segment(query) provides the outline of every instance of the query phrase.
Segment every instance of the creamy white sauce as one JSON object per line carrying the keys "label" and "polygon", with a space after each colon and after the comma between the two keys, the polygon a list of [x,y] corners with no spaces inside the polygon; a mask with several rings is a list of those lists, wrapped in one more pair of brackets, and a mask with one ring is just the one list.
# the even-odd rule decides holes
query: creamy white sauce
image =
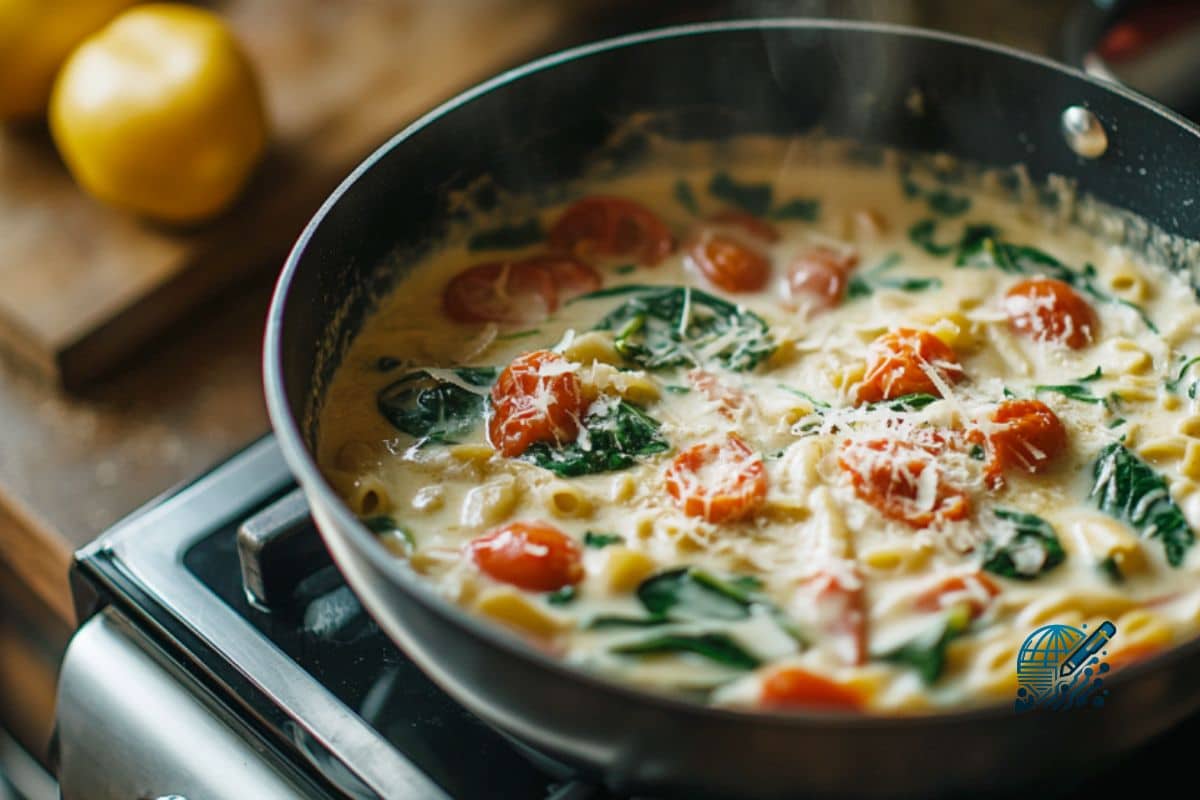
{"label": "creamy white sauce", "polygon": [[[752,310],[766,321],[778,346],[770,360],[745,373],[704,366],[741,399],[732,412],[690,385],[684,369],[624,372],[596,361],[582,346],[594,324],[626,297],[569,303],[544,322],[528,325],[458,324],[446,318],[439,302],[448,279],[475,263],[542,252],[543,248],[474,253],[452,242],[415,269],[367,322],[334,378],[320,416],[319,459],[327,477],[360,514],[389,514],[412,531],[416,542],[411,564],[448,596],[470,608],[499,592],[515,592],[531,611],[498,617],[573,663],[650,687],[709,691],[713,702],[754,705],[762,676],[782,664],[802,665],[860,693],[865,709],[892,713],[1013,699],[1017,651],[1026,634],[1048,621],[1093,626],[1107,617],[1118,625],[1108,653],[1145,652],[1190,638],[1200,623],[1200,557],[1193,546],[1180,567],[1168,565],[1162,545],[1097,510],[1091,470],[1098,450],[1119,437],[1164,477],[1193,529],[1200,523],[1200,407],[1186,393],[1190,375],[1174,393],[1164,388],[1187,357],[1200,353],[1200,310],[1190,287],[1166,270],[1050,218],[979,194],[961,216],[942,217],[903,192],[895,172],[867,167],[807,165],[785,170],[737,170],[740,182],[770,181],[777,199],[812,196],[821,202],[817,221],[776,220],[781,240],[759,248],[769,255],[773,277],[760,293],[727,295],[698,277],[678,250],[658,266],[625,271],[630,258],[592,259],[607,287],[627,283],[697,286]],[[571,368],[602,397],[623,394],[659,421],[671,448],[622,471],[568,478],[490,450],[483,424],[453,445],[416,446],[377,412],[375,395],[405,371],[377,369],[380,357],[399,358],[409,366],[504,365],[523,352],[556,347],[573,359]],[[1096,397],[1121,396],[1110,408],[1045,391],[1035,395],[1053,409],[1068,430],[1068,452],[1043,476],[1009,471],[1003,489],[989,489],[979,461],[963,451],[943,455],[917,479],[914,504],[928,511],[935,504],[939,476],[965,490],[972,504],[971,516],[918,530],[888,518],[858,496],[837,459],[841,441],[893,437],[904,442],[924,428],[990,427],[987,417],[1006,392],[1031,398],[1037,385],[1072,383],[1100,367],[1102,377],[1080,384]],[[945,669],[931,687],[906,666],[876,659],[847,665],[843,642],[828,634],[811,587],[814,576],[831,574],[864,588],[868,653],[885,653],[939,624],[944,612],[916,609],[915,598],[947,577],[977,574],[986,542],[1011,545],[1015,529],[992,515],[994,506],[1036,514],[1053,526],[1067,555],[1064,563],[1027,581],[987,575],[1001,590],[995,598],[969,583],[962,596],[987,609],[947,650]],[[646,616],[632,588],[612,589],[611,563],[628,549],[648,557],[658,571],[690,564],[722,576],[755,575],[767,598],[806,633],[799,644],[760,608],[739,621],[691,620],[669,630],[687,634],[720,631],[763,662],[757,671],[734,668],[692,655],[629,656],[612,649],[646,637],[650,629],[588,629],[595,615]],[[1133,309],[1088,298],[1100,322],[1095,344],[1078,350],[1021,336],[1008,326],[1003,294],[1022,277],[993,268],[953,267],[953,255],[933,256],[909,240],[910,226],[927,217],[938,220],[937,242],[954,242],[966,223],[993,223],[1006,241],[1036,247],[1076,269],[1092,263],[1103,291],[1138,304],[1163,333],[1154,333]],[[619,535],[623,545],[584,549],[585,576],[572,602],[552,606],[543,595],[503,587],[480,572],[460,550],[472,539],[510,520],[545,520],[581,541],[586,530]],[[663,472],[676,454],[699,442],[718,442],[735,430],[764,460],[768,486],[766,504],[748,520],[716,524],[687,515],[663,487]],[[928,370],[943,397],[917,410],[897,413],[853,405],[870,341],[897,326],[929,330],[953,346],[967,379],[951,384],[935,369]],[[874,290],[825,313],[806,315],[780,293],[788,263],[816,244],[858,254],[856,272]],[[674,197],[678,172],[643,173],[594,186],[595,193],[631,197],[658,213],[680,239],[698,222]],[[1020,572],[1037,573],[1046,555],[1040,549],[1016,548],[1013,558]],[[724,207],[703,191],[711,171],[687,175],[705,214]],[[941,287],[905,292],[888,281],[937,278]],[[1124,581],[1116,584],[1097,566],[1111,556],[1123,565]],[[547,498],[564,483],[573,489],[573,501],[560,508]],[[487,392],[444,369],[436,374],[473,393]],[[1157,498],[1147,495],[1133,511],[1135,521]],[[563,209],[539,212],[547,229]]]}

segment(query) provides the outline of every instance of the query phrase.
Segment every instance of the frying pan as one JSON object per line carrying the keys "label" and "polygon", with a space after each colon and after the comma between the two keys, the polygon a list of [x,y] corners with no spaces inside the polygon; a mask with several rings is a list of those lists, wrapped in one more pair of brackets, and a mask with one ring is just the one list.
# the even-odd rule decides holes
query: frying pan
{"label": "frying pan", "polygon": [[[351,174],[315,215],[286,261],[270,310],[265,343],[265,387],[273,426],[331,553],[365,606],[391,638],[450,695],[498,730],[615,791],[684,797],[746,797],[983,794],[1036,784],[1041,788],[1084,774],[1164,730],[1200,706],[1200,642],[1194,640],[1117,675],[1104,707],[1065,713],[1017,714],[1007,705],[904,719],[815,713],[773,714],[717,709],[643,691],[568,667],[438,596],[369,534],[323,478],[314,462],[315,418],[331,375],[373,303],[447,229],[447,194],[487,175],[512,192],[535,192],[579,176],[591,155],[630,115],[651,112],[671,120],[672,136],[710,141],[745,133],[791,136],[820,129],[832,135],[915,151],[945,152],[985,165],[1024,164],[1035,181],[1061,174],[1076,180],[1081,191],[1146,218],[1169,234],[1200,239],[1200,130],[1144,98],[1043,59],[957,37],[891,26],[779,19],[688,26],[642,34],[575,49],[499,76],[443,105],[394,137]],[[1070,105],[1089,108],[1108,132],[1109,148],[1100,158],[1084,159],[1066,145],[1059,118]],[[916,88],[925,99],[922,115],[909,114],[905,101]]]}

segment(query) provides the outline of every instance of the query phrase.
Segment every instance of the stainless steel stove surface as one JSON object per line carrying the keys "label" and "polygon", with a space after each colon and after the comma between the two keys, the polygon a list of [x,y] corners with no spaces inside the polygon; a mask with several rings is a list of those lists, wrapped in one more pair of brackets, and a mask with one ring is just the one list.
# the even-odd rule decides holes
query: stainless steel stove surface
{"label": "stainless steel stove surface", "polygon": [[[328,559],[272,438],[259,441],[197,481],[149,504],[77,555],[73,583],[81,627],[67,653],[60,681],[57,742],[60,787],[65,800],[104,800],[176,796],[196,800],[299,798],[598,798],[607,797],[514,745],[453,702],[398,651],[365,613]],[[1147,780],[1187,782],[1200,720],[1193,720],[1101,775],[1062,777],[1072,796],[1141,791]]]}

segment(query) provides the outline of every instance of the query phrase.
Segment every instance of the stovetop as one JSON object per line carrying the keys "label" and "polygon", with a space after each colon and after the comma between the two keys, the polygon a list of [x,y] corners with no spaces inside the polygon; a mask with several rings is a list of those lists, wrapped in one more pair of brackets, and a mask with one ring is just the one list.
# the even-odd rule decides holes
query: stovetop
{"label": "stovetop", "polygon": [[[211,691],[224,715],[258,743],[259,750],[305,776],[318,794],[333,797],[565,798],[594,800],[607,796],[521,749],[455,703],[408,661],[369,617],[330,562],[272,438],[255,443],[207,475],[139,511],[79,554],[73,578],[80,620],[111,604],[157,643],[180,673]],[[1192,744],[1200,734],[1200,719],[1193,719],[1104,773],[1087,777],[1070,796],[1142,790],[1147,779],[1189,779]]]}

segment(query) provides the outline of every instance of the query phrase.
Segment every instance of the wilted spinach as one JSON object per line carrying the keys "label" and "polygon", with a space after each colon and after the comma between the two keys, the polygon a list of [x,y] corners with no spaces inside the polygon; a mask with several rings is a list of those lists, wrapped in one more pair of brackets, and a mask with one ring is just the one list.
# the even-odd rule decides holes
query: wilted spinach
{"label": "wilted spinach", "polygon": [[406,374],[380,391],[377,396],[377,409],[398,430],[429,443],[452,443],[455,438],[467,434],[483,419],[488,389],[495,379],[498,371],[489,367],[467,367],[450,370],[461,382],[457,382],[437,376],[436,371],[418,370]]}
{"label": "wilted spinach", "polygon": [[674,189],[674,197],[684,209],[694,216],[699,215],[699,206],[694,193],[689,183],[686,180],[680,179],[676,182]]}
{"label": "wilted spinach", "polygon": [[[1180,385],[1191,367],[1200,362],[1200,357],[1194,357],[1186,360],[1181,366],[1176,378],[1165,381],[1165,388],[1172,393],[1177,393]],[[1200,384],[1200,378],[1196,381],[1193,381],[1188,388],[1186,393],[1189,398],[1195,399],[1197,395],[1197,389]]]}
{"label": "wilted spinach", "polygon": [[1002,545],[988,540],[984,550],[983,569],[1006,578],[1021,580],[1031,580],[1061,564],[1066,556],[1054,529],[1047,521],[1033,514],[997,508],[993,511],[997,518],[1012,523],[1016,533]]}
{"label": "wilted spinach", "polygon": [[820,202],[814,198],[794,198],[776,205],[774,201],[773,187],[768,183],[745,183],[738,181],[725,172],[719,172],[714,174],[707,187],[710,195],[727,204],[760,218],[770,217],[778,220],[799,219],[812,222],[818,218],[820,211]]}
{"label": "wilted spinach", "polygon": [[749,652],[728,635],[716,633],[697,634],[663,633],[643,640],[621,644],[613,647],[612,652],[620,654],[639,655],[670,653],[687,653],[694,654],[724,665],[741,669],[753,669],[761,665],[761,660]]}
{"label": "wilted spinach", "polygon": [[696,367],[713,360],[734,371],[750,370],[770,355],[775,347],[766,322],[754,313],[701,290],[688,287],[659,287],[631,285],[584,295],[583,300],[625,294],[631,295],[629,299],[606,315],[597,325],[597,329],[614,331],[614,346],[623,357],[649,371],[687,365]]}
{"label": "wilted spinach", "polygon": [[857,273],[852,276],[847,288],[847,298],[852,299],[869,296],[877,289],[893,289],[912,292],[940,288],[942,284],[941,279],[934,277],[893,277],[884,274],[900,263],[901,257],[896,253],[892,253],[878,265],[868,270]]}
{"label": "wilted spinach", "polygon": [[591,531],[586,531],[584,535],[584,545],[591,548],[600,549],[612,545],[624,543],[624,538],[618,534],[598,533]]}
{"label": "wilted spinach", "polygon": [[1120,442],[1113,442],[1101,450],[1093,467],[1093,486],[1090,494],[1101,510],[1137,529],[1143,537],[1161,539],[1169,563],[1175,567],[1180,566],[1193,543],[1195,536],[1180,508],[1171,497],[1166,480]]}
{"label": "wilted spinach", "polygon": [[614,400],[603,404],[588,413],[582,422],[586,433],[572,442],[564,444],[540,442],[529,447],[521,457],[562,477],[569,477],[621,470],[634,465],[638,457],[666,451],[671,447],[660,431],[660,423],[635,406],[622,400]]}
{"label": "wilted spinach", "polygon": [[467,246],[470,251],[517,249],[541,242],[544,237],[542,227],[536,218],[532,218],[522,223],[505,225],[479,231],[469,238]]}
{"label": "wilted spinach", "polygon": [[944,668],[946,650],[949,644],[967,630],[971,620],[970,605],[965,603],[960,603],[951,607],[940,622],[927,632],[893,650],[877,656],[881,660],[910,667],[916,670],[925,685],[932,685],[938,680]]}
{"label": "wilted spinach", "polygon": [[912,411],[919,410],[940,399],[940,398],[932,394],[919,392],[902,395],[893,399],[873,402],[867,406],[871,409],[884,408],[896,412]]}
{"label": "wilted spinach", "polygon": [[637,596],[652,619],[679,621],[712,620],[740,620],[750,616],[752,608],[758,606],[765,610],[781,629],[797,641],[804,641],[804,637],[795,624],[783,611],[758,592],[762,586],[761,581],[751,576],[741,576],[725,579],[703,570],[687,567],[670,570],[648,578],[638,587]]}

